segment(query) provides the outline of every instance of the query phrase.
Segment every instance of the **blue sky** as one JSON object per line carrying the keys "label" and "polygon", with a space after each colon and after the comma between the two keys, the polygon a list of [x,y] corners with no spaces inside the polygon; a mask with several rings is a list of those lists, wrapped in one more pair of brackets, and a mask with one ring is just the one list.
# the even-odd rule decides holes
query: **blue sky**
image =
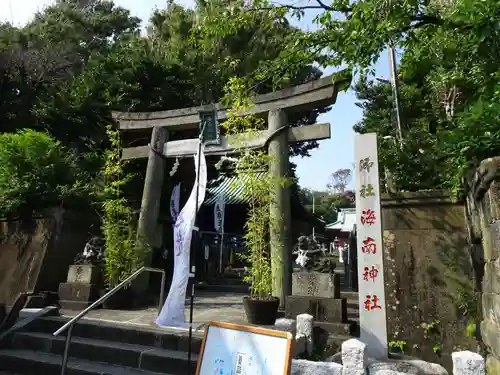
{"label": "blue sky", "polygon": [[[331,124],[331,139],[321,141],[319,148],[311,151],[311,158],[294,158],[293,162],[297,163],[297,172],[301,186],[317,190],[323,190],[329,181],[329,176],[335,171],[342,168],[352,168],[354,160],[354,138],[355,134],[352,128],[355,123],[361,119],[361,110],[355,104],[356,100],[353,90],[339,94],[337,101],[331,111],[321,116],[318,121],[323,123],[327,122]],[[35,12],[55,2],[51,0],[0,0],[0,19],[4,21],[10,21],[17,25],[21,25],[27,22]],[[154,8],[164,8],[167,2],[163,0],[115,0],[116,4],[130,10],[135,15],[146,21]],[[387,54],[384,53],[375,67],[377,76],[389,78],[389,67]],[[315,15],[315,11],[309,11],[300,22],[294,21],[294,25],[307,29],[315,28],[312,22]],[[189,6],[193,6],[194,0],[178,0],[179,3]],[[338,70],[333,67],[325,70],[326,75]]]}

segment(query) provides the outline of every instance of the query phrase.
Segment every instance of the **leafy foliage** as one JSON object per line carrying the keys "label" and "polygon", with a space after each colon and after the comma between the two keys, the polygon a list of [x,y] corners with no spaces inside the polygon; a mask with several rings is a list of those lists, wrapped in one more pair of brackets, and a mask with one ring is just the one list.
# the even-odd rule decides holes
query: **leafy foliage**
{"label": "leafy foliage", "polygon": [[31,130],[21,130],[15,133],[8,133],[0,134],[0,198],[0,215],[5,216],[30,215],[34,212],[50,207],[60,206],[72,202],[86,200],[91,192],[86,175],[81,171],[77,155],[62,145],[48,134]]}
{"label": "leafy foliage", "polygon": [[[320,1],[302,6],[294,4],[275,4],[266,0],[257,0],[244,4],[233,3],[224,13],[212,16],[212,27],[204,31],[209,34],[226,35],[259,15],[265,21],[267,16],[273,19],[266,24],[287,23],[287,17],[301,18],[306,11],[313,10],[318,14],[315,20],[317,27],[311,31],[296,30],[284,40],[286,53],[282,53],[273,60],[262,63],[254,74],[240,79],[245,91],[252,93],[254,87],[263,82],[271,82],[276,87],[286,82],[288,75],[309,64],[316,63],[320,66],[346,66],[360,77],[356,90],[364,111],[363,120],[355,127],[358,132],[376,131],[381,137],[380,157],[382,166],[393,176],[394,184],[400,190],[446,188],[458,195],[466,171],[484,158],[499,153],[498,142],[498,97],[499,31],[494,21],[500,13],[500,4],[493,0],[486,0],[479,3],[467,0],[395,1],[364,0],[355,2],[336,0],[326,3]],[[369,81],[373,65],[388,45],[403,50],[399,73],[403,119],[403,143],[393,142],[396,137],[390,87]]]}
{"label": "leafy foliage", "polygon": [[[139,34],[139,19],[131,16],[129,11],[106,0],[79,1],[75,0],[59,0],[39,13],[26,25],[20,28],[4,23],[0,27],[0,132],[15,132],[21,128],[45,131],[63,145],[82,156],[78,159],[79,167],[88,173],[88,181],[97,180],[105,159],[104,151],[110,146],[105,127],[111,122],[111,111],[149,111],[188,107],[223,99],[225,85],[235,76],[243,76],[252,72],[264,61],[272,60],[284,52],[285,44],[281,41],[296,30],[285,22],[271,27],[258,15],[241,27],[225,35],[211,35],[201,32],[211,26],[211,15],[221,13],[227,8],[227,2],[216,0],[200,2],[191,10],[170,1],[165,8],[153,12],[146,36]],[[311,66],[305,66],[290,76],[288,85],[306,82],[318,77],[322,72]],[[313,123],[324,109],[299,113],[289,119],[296,127]],[[317,146],[316,142],[305,142],[291,147],[293,154],[307,155],[308,151]],[[142,141],[143,134],[137,133],[123,139],[123,143]],[[128,166],[138,175],[144,169],[142,164],[136,163]],[[266,92],[274,88],[269,83],[256,88],[257,92]],[[139,200],[140,190],[131,191],[134,200]]]}
{"label": "leafy foliage", "polygon": [[123,190],[126,184],[132,179],[133,175],[124,171],[124,163],[121,159],[121,143],[118,131],[108,127],[108,134],[110,138],[111,147],[106,153],[106,160],[103,172],[104,176],[104,193],[102,227],[105,243],[105,282],[110,289],[114,287],[144,265],[144,257],[150,249],[137,237],[137,217],[126,200],[123,196]]}
{"label": "leafy foliage", "polygon": [[[269,214],[274,197],[272,193],[273,180],[268,173],[263,177],[254,172],[267,168],[271,158],[267,153],[261,150],[253,150],[241,148],[242,153],[235,166],[234,173],[243,184],[242,188],[248,192],[250,199],[245,227],[246,231],[244,237],[247,253],[240,255],[242,259],[249,264],[244,280],[251,284],[251,298],[264,299],[271,297],[273,290],[273,265],[280,260],[272,259],[270,245],[270,231],[276,224],[276,218],[272,218]],[[262,121],[252,116],[245,116],[241,117],[236,115],[236,110],[244,108],[242,103],[236,107],[224,124],[227,133],[233,137],[233,144],[237,147],[242,147],[247,137],[242,134],[250,135],[259,130]]]}
{"label": "leafy foliage", "polygon": [[[301,202],[306,210],[323,219],[327,223],[332,223],[337,220],[338,212],[337,210],[341,208],[353,208],[355,203],[355,194],[351,191],[346,191],[342,193],[338,193],[326,190],[324,191],[313,191],[309,189],[302,188],[299,192],[299,197]],[[313,208],[313,196],[314,198],[314,211]]]}

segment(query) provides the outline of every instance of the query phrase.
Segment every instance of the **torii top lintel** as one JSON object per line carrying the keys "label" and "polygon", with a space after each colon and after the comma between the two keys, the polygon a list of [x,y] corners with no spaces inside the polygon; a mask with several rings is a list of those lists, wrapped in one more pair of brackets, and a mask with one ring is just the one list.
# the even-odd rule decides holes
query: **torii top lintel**
{"label": "torii top lintel", "polygon": [[[335,104],[338,92],[345,80],[335,80],[335,73],[317,80],[282,90],[257,96],[254,100],[255,105],[243,114],[264,114],[275,109],[285,109],[289,111],[298,111],[319,108]],[[164,127],[174,129],[189,129],[197,127],[199,123],[199,112],[216,109],[218,120],[224,120],[227,116],[227,109],[221,103],[217,104],[155,112],[113,112],[113,118],[119,122],[119,127],[121,131],[146,129],[157,127]]]}

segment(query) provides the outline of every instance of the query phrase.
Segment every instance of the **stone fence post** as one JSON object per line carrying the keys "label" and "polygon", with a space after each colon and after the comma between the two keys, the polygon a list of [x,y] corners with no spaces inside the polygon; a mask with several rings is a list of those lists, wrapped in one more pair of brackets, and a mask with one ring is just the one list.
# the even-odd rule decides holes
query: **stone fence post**
{"label": "stone fence post", "polygon": [[362,342],[356,339],[350,339],[342,343],[342,375],[365,375],[366,357],[366,345]]}
{"label": "stone fence post", "polygon": [[453,368],[453,375],[485,375],[485,362],[483,357],[479,354],[468,351],[461,351],[452,353]]}

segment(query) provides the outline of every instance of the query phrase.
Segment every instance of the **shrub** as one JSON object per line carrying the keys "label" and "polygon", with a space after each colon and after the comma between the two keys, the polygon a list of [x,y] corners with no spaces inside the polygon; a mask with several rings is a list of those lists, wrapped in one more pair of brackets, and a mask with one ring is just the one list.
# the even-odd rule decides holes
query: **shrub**
{"label": "shrub", "polygon": [[64,205],[71,200],[85,198],[90,190],[88,183],[89,177],[85,175],[79,167],[79,156],[46,133],[25,129],[14,133],[0,134],[0,216],[20,216],[51,207]]}

